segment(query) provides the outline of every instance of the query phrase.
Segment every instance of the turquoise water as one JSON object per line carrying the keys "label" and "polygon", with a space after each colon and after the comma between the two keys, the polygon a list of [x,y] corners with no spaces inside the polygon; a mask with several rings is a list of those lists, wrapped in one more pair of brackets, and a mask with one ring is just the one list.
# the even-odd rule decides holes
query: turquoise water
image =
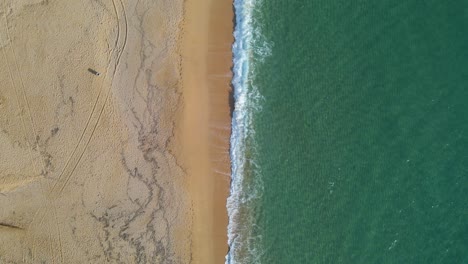
{"label": "turquoise water", "polygon": [[468,263],[468,1],[449,1],[383,0],[379,1],[309,0],[271,1],[236,0],[236,33],[234,79],[236,106],[234,114],[232,143],[233,179],[228,206],[230,215],[228,263]]}

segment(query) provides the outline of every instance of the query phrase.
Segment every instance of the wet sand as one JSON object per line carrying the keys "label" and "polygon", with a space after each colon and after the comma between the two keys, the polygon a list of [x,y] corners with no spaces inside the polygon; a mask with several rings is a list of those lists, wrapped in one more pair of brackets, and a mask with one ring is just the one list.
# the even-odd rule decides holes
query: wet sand
{"label": "wet sand", "polygon": [[189,184],[188,190],[192,198],[193,222],[192,245],[193,263],[224,263],[227,250],[227,220],[226,201],[229,189],[230,176],[229,142],[231,120],[230,115],[230,89],[232,58],[231,49],[232,42],[233,18],[232,0],[193,0],[186,1],[182,42],[182,69],[183,109],[177,131],[184,148],[181,152],[182,161],[186,164]]}

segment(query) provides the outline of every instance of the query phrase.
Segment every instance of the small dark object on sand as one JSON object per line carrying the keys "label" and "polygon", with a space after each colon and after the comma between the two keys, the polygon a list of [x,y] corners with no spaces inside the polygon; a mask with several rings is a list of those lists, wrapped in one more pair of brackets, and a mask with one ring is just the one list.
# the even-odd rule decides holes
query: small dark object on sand
{"label": "small dark object on sand", "polygon": [[88,68],[88,71],[97,76],[101,75],[100,74],[100,73],[90,68]]}

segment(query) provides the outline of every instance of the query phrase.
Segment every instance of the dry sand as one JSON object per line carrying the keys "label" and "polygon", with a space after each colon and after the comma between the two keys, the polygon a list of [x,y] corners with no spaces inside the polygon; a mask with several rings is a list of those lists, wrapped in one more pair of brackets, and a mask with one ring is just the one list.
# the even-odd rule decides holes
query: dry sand
{"label": "dry sand", "polygon": [[189,192],[192,196],[193,210],[193,226],[192,243],[193,263],[207,264],[216,263],[224,263],[227,250],[227,222],[226,201],[229,187],[230,175],[229,143],[230,129],[230,88],[232,57],[231,48],[233,40],[232,34],[233,26],[233,9],[231,0],[187,0],[185,7],[182,52],[183,101],[184,107],[181,120],[176,131],[184,147],[181,156],[186,165],[189,178]]}
{"label": "dry sand", "polygon": [[232,34],[232,0],[187,0],[184,5],[182,0],[2,0],[0,7],[0,263],[223,263],[227,248],[227,217],[225,204],[228,191],[230,167],[228,154],[230,129],[229,92]]}
{"label": "dry sand", "polygon": [[[186,175],[170,150],[173,143],[174,118],[180,101],[180,57],[178,53],[179,30],[183,12],[182,0],[1,0],[0,8],[0,263],[189,263],[191,259],[191,199],[185,192]],[[89,72],[88,67],[98,72],[99,76]]]}

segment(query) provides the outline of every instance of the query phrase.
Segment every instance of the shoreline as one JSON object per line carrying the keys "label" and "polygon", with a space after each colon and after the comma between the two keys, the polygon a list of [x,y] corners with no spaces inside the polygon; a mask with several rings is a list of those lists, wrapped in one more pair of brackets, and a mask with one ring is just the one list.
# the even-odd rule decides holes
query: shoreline
{"label": "shoreline", "polygon": [[187,190],[192,202],[192,223],[191,250],[193,263],[224,263],[228,249],[227,236],[228,219],[226,201],[229,193],[230,173],[229,141],[231,130],[231,89],[230,85],[231,79],[232,54],[231,47],[233,40],[233,15],[232,1],[199,0],[185,3],[184,14],[181,36],[181,55],[182,83],[181,87],[182,95],[181,102],[183,108],[176,123],[176,137],[184,148],[176,151],[182,163],[187,170]]}

